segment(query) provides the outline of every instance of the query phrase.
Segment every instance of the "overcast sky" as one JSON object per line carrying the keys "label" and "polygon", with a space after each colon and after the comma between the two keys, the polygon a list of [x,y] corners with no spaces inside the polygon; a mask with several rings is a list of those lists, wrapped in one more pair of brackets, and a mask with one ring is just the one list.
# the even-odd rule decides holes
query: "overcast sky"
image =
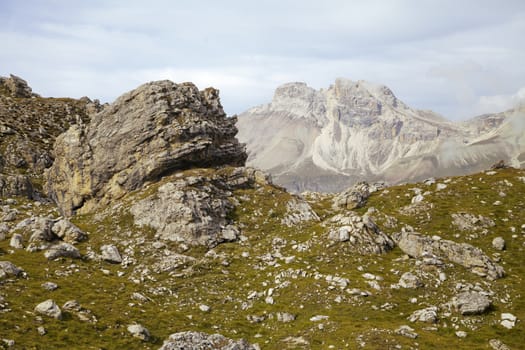
{"label": "overcast sky", "polygon": [[201,89],[211,85],[220,89],[222,104],[228,114],[239,113],[252,106],[269,102],[277,85],[292,81],[303,81],[315,88],[327,87],[338,77],[376,82],[389,86],[400,99],[415,108],[431,109],[455,121],[488,112],[497,112],[509,108],[525,97],[525,0],[463,0],[382,0],[253,1],[249,0],[168,0],[164,1],[0,0],[0,76],[15,74],[27,80],[35,92],[45,96],[88,96],[109,103],[123,93],[147,81],[169,78],[175,82],[192,81]]}

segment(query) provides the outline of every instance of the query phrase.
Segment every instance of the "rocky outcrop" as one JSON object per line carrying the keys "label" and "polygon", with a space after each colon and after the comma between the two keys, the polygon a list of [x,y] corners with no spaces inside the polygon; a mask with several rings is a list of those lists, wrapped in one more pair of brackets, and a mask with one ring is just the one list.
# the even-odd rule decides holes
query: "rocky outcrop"
{"label": "rocky outcrop", "polygon": [[15,196],[22,196],[30,198],[32,197],[34,192],[33,187],[28,176],[22,175],[8,175],[0,174],[0,196],[4,197]]}
{"label": "rocky outcrop", "polygon": [[96,207],[103,206],[129,192],[140,188],[147,182],[155,181],[178,170],[194,167],[210,167],[224,165],[242,166],[247,156],[243,146],[236,139],[235,118],[227,118],[220,103],[217,90],[210,88],[200,92],[192,83],[176,84],[170,81],[158,81],[145,84],[123,95],[101,112],[93,116],[90,123],[75,125],[57,139],[54,149],[56,160],[46,175],[46,190],[67,216],[77,212],[90,212]]}
{"label": "rocky outcrop", "polygon": [[333,241],[342,242],[349,242],[355,251],[361,254],[376,254],[385,253],[394,248],[394,242],[389,236],[382,232],[370,217],[366,215],[360,216],[351,212],[343,214],[338,214],[329,220],[331,227],[328,234],[328,238]]}
{"label": "rocky outcrop", "polygon": [[333,206],[335,209],[339,208],[346,209],[350,210],[359,208],[365,206],[366,202],[370,195],[370,186],[365,182],[359,182],[348,189],[335,196],[333,200]]}
{"label": "rocky outcrop", "polygon": [[254,346],[249,344],[246,340],[242,339],[237,341],[227,338],[219,334],[212,334],[212,335],[200,332],[181,332],[177,333],[171,334],[159,350],[197,349],[202,350],[254,350],[259,349]]}
{"label": "rocky outcrop", "polygon": [[401,250],[410,256],[416,258],[425,258],[423,257],[442,259],[447,259],[452,262],[463,266],[479,276],[486,277],[491,280],[495,280],[504,276],[504,269],[495,263],[478,248],[466,243],[458,243],[448,240],[439,239],[426,236],[416,232],[404,231],[395,235],[394,239]]}
{"label": "rocky outcrop", "polygon": [[11,97],[20,98],[30,98],[33,96],[32,89],[28,85],[26,81],[19,77],[11,74],[9,78],[4,77],[0,77],[0,89],[4,89]]}
{"label": "rocky outcrop", "polygon": [[240,232],[228,215],[234,208],[231,198],[231,191],[252,186],[257,182],[265,181],[258,171],[250,168],[232,168],[209,174],[203,174],[195,176],[180,177],[159,186],[155,194],[135,203],[131,208],[135,223],[140,226],[148,226],[156,230],[156,238],[171,241],[183,242],[193,245],[204,245],[212,247],[221,242],[236,240]]}

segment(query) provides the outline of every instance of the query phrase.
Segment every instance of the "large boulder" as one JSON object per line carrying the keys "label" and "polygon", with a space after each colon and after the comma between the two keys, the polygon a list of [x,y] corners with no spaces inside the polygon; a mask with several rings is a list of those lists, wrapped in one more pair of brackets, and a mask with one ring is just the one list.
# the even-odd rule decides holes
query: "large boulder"
{"label": "large boulder", "polygon": [[394,239],[401,250],[411,257],[418,258],[422,258],[430,256],[447,259],[452,262],[463,266],[479,276],[486,277],[491,280],[495,280],[504,276],[504,269],[499,265],[494,262],[478,248],[466,243],[457,243],[449,240],[437,239],[415,232],[407,231],[402,232],[394,235]]}
{"label": "large boulder", "polygon": [[342,192],[335,196],[333,200],[333,206],[335,210],[339,208],[352,210],[365,206],[366,202],[370,195],[370,185],[365,182],[359,182]]}
{"label": "large boulder", "polygon": [[71,215],[78,211],[84,213],[90,212],[99,206],[103,206],[131,191],[140,188],[147,182],[155,181],[178,170],[193,167],[210,167],[224,165],[243,166],[247,157],[244,147],[235,137],[237,130],[235,126],[236,118],[227,118],[219,101],[218,90],[211,88],[200,91],[191,83],[178,84],[165,80],[145,84],[119,97],[115,102],[92,117],[90,124],[76,124],[57,138],[54,148],[55,162],[46,174],[46,190],[66,215]]}
{"label": "large boulder", "polygon": [[4,77],[0,77],[0,87],[5,89],[11,97],[22,98],[30,98],[33,96],[32,89],[28,85],[26,81],[19,77],[11,74],[9,78]]}
{"label": "large boulder", "polygon": [[251,345],[244,339],[237,341],[227,338],[219,334],[212,334],[212,335],[200,332],[182,332],[171,334],[159,350],[173,350],[188,349],[211,350],[256,350],[258,347]]}

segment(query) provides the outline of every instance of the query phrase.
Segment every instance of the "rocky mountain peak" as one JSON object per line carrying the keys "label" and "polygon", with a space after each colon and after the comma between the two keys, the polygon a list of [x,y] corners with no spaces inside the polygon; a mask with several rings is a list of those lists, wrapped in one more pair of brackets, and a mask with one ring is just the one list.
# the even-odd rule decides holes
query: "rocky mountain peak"
{"label": "rocky mountain peak", "polygon": [[5,77],[0,77],[0,94],[4,94],[8,96],[19,98],[30,98],[34,95],[31,89],[26,81],[19,77],[11,74],[9,78]]}
{"label": "rocky mountain peak", "polygon": [[227,118],[221,106],[217,90],[211,88],[201,91],[191,83],[176,84],[170,81],[164,80],[144,84],[120,97],[101,112],[93,116],[89,124],[74,126],[56,140],[54,150],[56,159],[46,176],[47,191],[65,213],[69,215],[79,209],[88,212],[96,206],[107,204],[113,199],[118,199],[128,192],[139,188],[148,181],[155,181],[178,170],[194,167],[210,167],[224,165],[243,166],[247,156],[243,146],[235,137],[237,130],[235,126],[236,118]]}

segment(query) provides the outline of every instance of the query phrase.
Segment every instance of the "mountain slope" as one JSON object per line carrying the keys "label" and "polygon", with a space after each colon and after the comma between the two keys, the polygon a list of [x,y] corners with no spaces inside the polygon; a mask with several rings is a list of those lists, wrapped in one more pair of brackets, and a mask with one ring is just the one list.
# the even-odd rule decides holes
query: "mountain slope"
{"label": "mountain slope", "polygon": [[399,100],[387,87],[363,81],[354,82],[346,79],[337,79],[329,89],[317,91],[302,83],[290,83],[277,88],[271,103],[251,109],[239,115],[238,125],[240,142],[246,142],[249,156],[247,163],[271,172],[276,182],[294,191],[310,190],[327,191],[338,191],[359,180],[384,180],[394,183],[419,180],[429,176],[452,175],[482,170],[487,167],[487,163],[510,158],[507,150],[495,150],[486,143],[484,147],[474,146],[473,141],[502,127],[507,117],[504,113],[496,117],[488,116],[464,123],[452,123],[432,112],[412,109]]}

